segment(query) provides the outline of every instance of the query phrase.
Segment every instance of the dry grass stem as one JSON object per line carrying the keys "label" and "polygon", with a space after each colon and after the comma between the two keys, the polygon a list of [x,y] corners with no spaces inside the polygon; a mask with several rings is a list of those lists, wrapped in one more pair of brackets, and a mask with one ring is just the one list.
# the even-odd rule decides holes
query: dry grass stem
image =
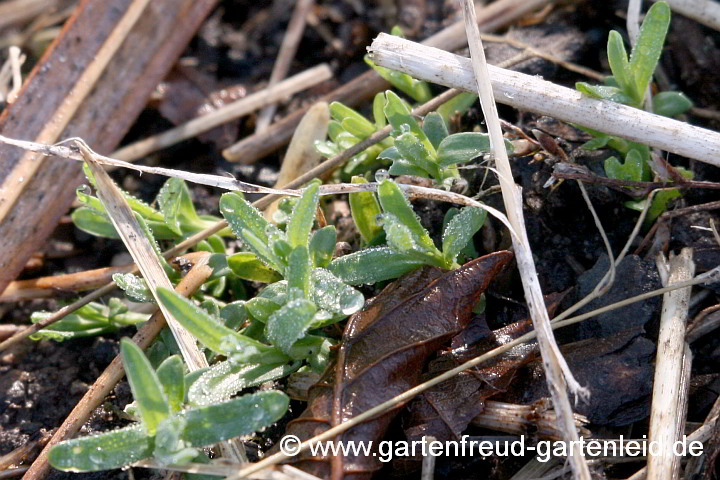
{"label": "dry grass stem", "polygon": [[[652,480],[671,480],[678,477],[680,460],[673,450],[674,443],[682,437],[685,425],[691,356],[690,350],[685,338],[685,333],[691,290],[691,286],[664,294],[658,341],[650,419],[649,440],[660,445],[660,453],[649,448],[647,479]],[[659,271],[664,272],[668,278],[667,285],[671,285],[691,279],[694,274],[693,252],[691,248],[684,248],[679,255],[671,258],[669,263],[661,253],[657,261]]]}
{"label": "dry grass stem", "polygon": [[83,155],[96,181],[97,193],[113,225],[120,236],[151,291],[171,330],[186,363],[191,372],[208,366],[205,356],[198,348],[195,338],[178,323],[156,295],[157,288],[162,287],[172,289],[172,285],[155,252],[134,214],[122,194],[99,163],[95,159],[92,153],[82,143],[77,142],[78,147]]}
{"label": "dry grass stem", "polygon": [[113,156],[125,161],[134,161],[151,153],[175,144],[204,132],[242,116],[246,115],[262,107],[286,98],[332,77],[332,73],[327,65],[321,64],[300,73],[265,89],[238,100],[162,133],[136,142],[126,146],[114,152]]}
{"label": "dry grass stem", "polygon": [[[90,417],[94,409],[98,407],[111,392],[117,383],[124,376],[124,372],[121,355],[118,355],[98,378],[71,412],[35,461],[26,475],[25,480],[38,480],[44,477],[49,470],[48,455],[52,446],[73,436]],[[208,255],[205,260],[197,263],[178,284],[175,289],[180,294],[187,297],[191,295],[208,279],[212,272],[211,268],[207,264]],[[133,337],[133,341],[143,349],[148,347],[166,324],[165,319],[161,312],[156,312],[138,331]]]}
{"label": "dry grass stem", "polygon": [[[558,347],[551,329],[549,319],[524,223],[522,194],[520,188],[515,185],[505,145],[487,65],[475,15],[474,4],[469,0],[460,0],[463,10],[476,88],[479,96],[490,139],[490,152],[495,161],[499,174],[499,180],[507,216],[516,233],[513,237],[513,246],[526,300],[537,338],[549,391],[551,395],[557,416],[557,422],[564,440],[569,441],[579,440],[572,409],[567,393],[568,387],[572,394],[586,398],[590,393],[576,381]],[[590,480],[589,469],[582,453],[569,457],[575,477],[584,480]]]}
{"label": "dry grass stem", "polygon": [[[274,85],[281,80],[285,78],[290,68],[291,63],[296,54],[299,44],[304,32],[307,15],[311,11],[314,4],[314,0],[298,0],[296,4],[278,53],[269,81],[268,87]],[[261,132],[265,130],[272,121],[273,116],[276,110],[276,106],[273,102],[258,113],[256,124],[256,132]]]}
{"label": "dry grass stem", "polygon": [[[435,460],[435,455],[425,455],[422,460],[420,480],[434,480]],[[428,436],[423,438],[428,444],[432,444],[433,442],[437,441],[436,437],[432,436]]]}
{"label": "dry grass stem", "polygon": [[[497,101],[525,111],[530,111],[550,116],[563,121],[580,124],[599,131],[655,147],[720,167],[720,133],[616,103],[590,98],[577,91],[528,75],[488,65],[490,78]],[[374,62],[382,66],[407,73],[415,78],[468,91],[475,91],[475,81],[471,61],[466,58],[386,34],[380,34],[369,49]]]}

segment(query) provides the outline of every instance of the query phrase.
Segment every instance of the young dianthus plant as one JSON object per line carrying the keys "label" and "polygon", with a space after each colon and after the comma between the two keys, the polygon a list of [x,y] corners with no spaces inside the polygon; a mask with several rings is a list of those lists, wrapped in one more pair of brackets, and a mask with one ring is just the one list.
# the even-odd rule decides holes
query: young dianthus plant
{"label": "young dianthus plant", "polygon": [[127,427],[97,435],[79,438],[63,442],[53,447],[49,456],[50,465],[60,470],[80,472],[97,471],[122,467],[146,458],[152,457],[161,464],[182,464],[190,462],[208,463],[205,454],[197,448],[211,445],[241,435],[250,434],[270,425],[282,417],[288,408],[289,400],[285,393],[274,391],[260,392],[205,406],[187,408],[187,388],[192,381],[192,375],[185,375],[182,359],[177,355],[169,357],[155,370],[138,346],[125,337],[121,342],[121,348],[125,370],[135,400],[133,411],[139,417],[139,421]]}
{"label": "young dianthus plant", "polygon": [[[643,108],[647,92],[661,54],[670,21],[670,6],[665,2],[656,2],[647,12],[629,59],[620,33],[614,30],[610,32],[607,47],[607,58],[613,75],[607,78],[604,86],[592,85],[582,82],[576,83],[576,88],[585,94],[638,108]],[[604,166],[607,177],[615,179],[637,181],[648,181],[652,180],[651,161],[651,153],[648,146],[580,127],[595,137],[583,145],[586,150],[593,150],[608,146],[622,154],[625,160],[621,163],[615,156],[607,158]],[[652,97],[652,111],[658,115],[673,116],[686,112],[692,106],[692,102],[681,92],[659,92]],[[655,196],[646,218],[650,223],[666,209],[669,201],[681,195],[677,189],[659,191]],[[643,211],[645,200],[639,202],[633,201],[625,203],[630,208]],[[692,178],[692,173],[676,167],[685,178]]]}

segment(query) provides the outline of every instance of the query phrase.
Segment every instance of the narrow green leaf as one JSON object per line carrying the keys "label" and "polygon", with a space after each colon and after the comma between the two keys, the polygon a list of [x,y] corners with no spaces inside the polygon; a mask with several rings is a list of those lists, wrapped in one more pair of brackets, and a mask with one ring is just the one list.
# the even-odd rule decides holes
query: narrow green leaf
{"label": "narrow green leaf", "polygon": [[219,203],[221,213],[226,219],[233,232],[237,236],[246,242],[258,257],[280,273],[284,270],[284,266],[272,253],[269,247],[271,237],[281,237],[285,236],[279,229],[267,221],[259,211],[238,194],[234,193],[227,193],[222,195]]}
{"label": "narrow green leaf", "polygon": [[606,135],[602,135],[604,136],[597,137],[590,140],[582,145],[581,146],[582,149],[591,151],[603,148],[609,143],[610,137]]}
{"label": "narrow green leaf", "polygon": [[247,395],[217,404],[186,410],[178,415],[186,420],[185,430],[182,438],[195,447],[201,447],[239,436],[251,434],[271,425],[282,417],[286,412],[289,405],[289,399],[284,393],[276,391],[266,391]]}
{"label": "narrow green leaf", "polygon": [[335,101],[330,103],[329,108],[330,114],[332,119],[340,123],[347,118],[351,118],[359,122],[365,121],[369,126],[371,124],[366,118],[359,113],[353,109],[345,105],[340,102]]}
{"label": "narrow green leaf", "polygon": [[234,274],[243,279],[251,281],[256,281],[266,283],[272,283],[282,279],[282,276],[274,270],[269,268],[257,258],[255,254],[250,252],[240,252],[228,257],[227,262],[230,269]]}
{"label": "narrow green leaf", "polygon": [[487,216],[487,212],[480,208],[468,206],[461,209],[459,213],[450,220],[443,233],[443,254],[447,262],[451,264],[455,261],[458,255],[472,239],[475,234],[480,230]]}
{"label": "narrow green leaf", "polygon": [[165,221],[169,228],[179,235],[183,235],[181,225],[182,221],[192,220],[197,217],[188,187],[182,179],[176,178],[169,178],[164,184],[157,197],[157,201]]}
{"label": "narrow green leaf", "polygon": [[692,101],[689,99],[681,92],[667,91],[669,92],[660,92],[653,97],[653,113],[669,117],[673,117],[684,113],[690,109],[693,105]]}
{"label": "narrow green leaf", "polygon": [[98,435],[82,437],[62,442],[52,448],[49,454],[49,463],[58,470],[74,472],[85,472],[107,470],[120,468],[151,456],[154,448],[154,438],[148,434],[139,422],[130,426]]}
{"label": "narrow green leaf", "polygon": [[266,328],[266,333],[269,340],[287,354],[295,342],[302,337],[312,323],[314,315],[317,309],[314,303],[308,300],[302,299],[296,299],[290,301],[270,316]]}
{"label": "narrow green leaf", "polygon": [[[357,228],[365,242],[369,244],[373,242],[383,231],[382,227],[378,225],[376,220],[381,212],[380,206],[373,192],[357,192],[349,194],[349,202],[351,210],[351,214]],[[352,183],[356,184],[367,183],[367,181],[362,177],[357,176],[352,178]]]}
{"label": "narrow green leaf", "polygon": [[585,82],[576,82],[576,89],[581,92],[593,97],[627,105],[633,105],[636,103],[634,98],[629,96],[617,87],[591,85]]}
{"label": "narrow green leaf", "polygon": [[209,405],[226,400],[247,388],[255,386],[284,377],[301,367],[302,362],[296,362],[291,365],[285,363],[265,365],[254,363],[249,364],[230,361],[223,361],[214,365],[196,380],[190,388],[188,394],[188,399],[193,405],[200,406]]}
{"label": "narrow green leaf", "polygon": [[184,365],[181,356],[175,355],[169,357],[159,365],[156,371],[158,379],[162,385],[163,390],[168,400],[171,412],[179,412],[183,407],[185,394],[184,375]]}
{"label": "narrow green leaf", "polygon": [[174,291],[160,287],[157,291],[158,297],[180,324],[209,349],[219,354],[248,357],[248,361],[254,356],[271,349],[271,347],[236,332],[222,325],[221,320],[214,318],[197,306]]}
{"label": "narrow green leaf", "polygon": [[436,150],[440,144],[449,134],[447,126],[441,115],[436,112],[431,112],[425,116],[423,123],[423,130],[433,146]]}
{"label": "narrow green leaf", "polygon": [[309,237],[315,219],[319,196],[319,186],[316,182],[304,189],[302,196],[295,206],[290,222],[287,228],[287,239],[293,248],[300,246],[308,247]]}
{"label": "narrow green leaf", "polygon": [[629,95],[634,96],[635,86],[627,54],[622,37],[618,32],[613,30],[608,36],[607,51],[609,64],[615,80],[621,89]]}
{"label": "narrow green leaf", "polygon": [[377,282],[397,278],[425,264],[425,261],[398,253],[387,247],[365,249],[333,260],[328,267],[329,271],[345,283],[352,285],[373,284]]}
{"label": "narrow green leaf", "polygon": [[303,292],[304,297],[308,298],[310,287],[310,273],[311,267],[308,247],[305,245],[299,245],[293,249],[289,256],[287,274],[288,288],[296,288]]}
{"label": "narrow green leaf", "polygon": [[670,22],[671,11],[667,2],[661,1],[653,4],[648,11],[643,22],[630,58],[630,69],[634,74],[635,98],[642,101],[649,83],[655,70],[661,54]]}
{"label": "narrow green leaf", "polygon": [[285,240],[281,238],[274,241],[269,241],[270,245],[258,237],[251,231],[247,229],[242,229],[240,233],[242,238],[247,245],[256,255],[260,259],[272,269],[281,273],[285,273],[286,262],[281,255],[277,254],[282,252],[272,248],[281,245]]}
{"label": "narrow green leaf", "polygon": [[451,135],[446,138],[439,144],[437,160],[439,165],[444,167],[460,163],[465,163],[482,154],[490,151],[489,135],[476,132],[466,132]]}
{"label": "narrow green leaf", "polygon": [[198,451],[190,446],[184,438],[187,425],[186,419],[181,415],[173,415],[159,424],[155,438],[155,448],[153,452],[153,456],[155,460],[162,464],[184,464],[190,462],[198,455]]}
{"label": "narrow green leaf", "polygon": [[374,133],[375,129],[374,125],[364,118],[361,120],[354,118],[347,118],[342,121],[342,125],[345,130],[357,137],[361,139],[365,139]]}
{"label": "narrow green leaf", "polygon": [[397,185],[392,180],[386,180],[379,184],[377,191],[380,203],[385,212],[395,215],[401,223],[405,225],[412,233],[417,244],[424,249],[428,251],[437,251],[435,246],[427,231],[421,224],[414,212],[411,205]]}
{"label": "narrow green leaf", "polygon": [[337,234],[334,226],[330,225],[318,230],[311,236],[309,249],[312,265],[314,267],[326,267],[332,259],[335,250]]}
{"label": "narrow green leaf", "polygon": [[375,122],[375,126],[378,130],[383,128],[387,125],[386,118],[384,112],[384,107],[386,100],[384,92],[380,92],[375,95],[373,100],[373,104],[372,108],[373,112],[373,117]]}
{"label": "narrow green leaf", "polygon": [[155,434],[158,423],[170,415],[170,407],[162,385],[156,373],[140,348],[131,340],[124,337],[121,341],[121,348],[125,372],[144,425],[149,435]]}

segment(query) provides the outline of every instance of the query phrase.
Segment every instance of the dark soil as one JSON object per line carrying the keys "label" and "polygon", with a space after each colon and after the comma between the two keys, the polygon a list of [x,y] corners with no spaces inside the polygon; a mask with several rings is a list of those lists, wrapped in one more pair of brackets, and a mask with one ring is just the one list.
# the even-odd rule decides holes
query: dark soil
{"label": "dark soil", "polygon": [[[578,380],[599,392],[589,404],[578,405],[578,411],[588,416],[591,430],[608,437],[634,429],[634,436],[646,432],[652,382],[656,329],[661,299],[657,298],[596,318],[559,335]],[[118,351],[118,338],[134,333],[129,329],[114,335],[59,343],[27,341],[0,356],[0,456],[24,444],[36,433],[56,429]],[[544,293],[573,290],[562,306],[568,306],[588,293],[607,270],[606,250],[576,182],[566,181],[554,189],[544,188],[556,159],[546,154],[540,162],[528,157],[512,159],[515,181],[523,188],[525,221]],[[409,24],[408,37],[416,39],[428,36],[456,18],[455,2],[420,0],[397,2],[398,12],[390,16],[376,3],[330,0],[317,2],[316,14],[343,47],[337,52],[313,28],[307,27],[291,75],[322,62],[331,63],[336,79],[296,97],[276,113],[280,117],[367,70],[361,58],[373,37],[400,19]],[[183,56],[197,58],[197,70],[215,90],[233,86],[249,92],[262,88],[268,78],[292,10],[290,0],[267,2],[221,1]],[[577,6],[557,8],[538,24],[514,28],[513,36],[570,61],[607,73],[605,50],[608,29],[624,30],[624,21],[614,14],[627,8],[626,2],[585,2]],[[671,88],[682,91],[700,107],[719,110],[720,37],[714,32],[676,14],[661,65]],[[219,174],[230,172],[240,180],[273,186],[283,150],[251,166],[227,163],[219,153],[222,147],[255,131],[252,115],[202,141],[191,140],[153,155],[148,162],[173,168]],[[89,237],[66,223],[59,226],[49,245],[71,245],[71,255],[46,255],[41,266],[23,273],[29,278],[107,266],[125,252],[120,242]],[[693,344],[693,383],[688,421],[701,422],[720,392],[720,338],[711,335]],[[610,151],[587,152],[578,148],[586,138],[574,128],[544,117],[501,107],[501,117],[528,132],[535,127],[551,135],[573,160],[600,175]],[[690,227],[720,220],[712,210],[670,220],[666,248],[672,251],[695,246],[699,273],[720,264],[720,251],[710,233]],[[615,253],[620,252],[639,214],[622,206],[630,197],[607,187],[587,184],[588,192]],[[583,309],[581,313],[660,286],[653,259],[644,250],[622,262],[612,291]],[[512,271],[496,281],[487,296],[486,317],[491,328],[505,326],[526,314],[520,281]],[[476,478],[480,471],[497,478],[510,478],[524,462],[514,459],[440,459],[435,478]],[[120,382],[104,408],[97,408],[82,434],[104,431],[126,423],[114,414],[132,400],[127,383]],[[517,382],[505,395],[508,400],[526,403],[548,395],[539,364],[530,364],[517,372]],[[112,174],[125,189],[151,202],[165,179],[161,177],[117,171]],[[149,105],[125,139],[130,142],[164,130],[172,125],[158,105]],[[515,68],[568,86],[585,79],[542,60],[530,60]],[[0,305],[1,323],[27,324],[31,311],[57,309],[57,301]],[[475,245],[480,254],[511,246],[509,236],[498,221],[489,219]],[[419,200],[416,210],[437,241],[448,206]],[[218,215],[219,191],[203,186],[191,186],[198,212]],[[720,170],[670,154],[671,164],[692,168],[696,180],[720,181]],[[671,203],[673,209],[720,199],[716,190],[696,190]],[[463,171],[472,195],[497,183],[481,169]],[[489,44],[488,57],[492,63],[514,56],[518,51],[500,44]],[[466,130],[481,126],[482,115],[477,104],[457,122]],[[85,475],[53,473],[52,479],[127,478],[126,472]],[[691,317],[704,308],[718,303],[719,288],[710,285],[710,294],[690,309]],[[691,124],[719,130],[719,122],[688,115]],[[605,474],[621,476],[633,473],[637,467],[611,467]],[[499,193],[482,199],[490,205],[503,210]],[[133,473],[144,478],[159,474],[139,469]],[[268,437],[283,433],[278,427]],[[399,427],[390,437],[402,435]],[[293,416],[303,409],[295,405]]]}

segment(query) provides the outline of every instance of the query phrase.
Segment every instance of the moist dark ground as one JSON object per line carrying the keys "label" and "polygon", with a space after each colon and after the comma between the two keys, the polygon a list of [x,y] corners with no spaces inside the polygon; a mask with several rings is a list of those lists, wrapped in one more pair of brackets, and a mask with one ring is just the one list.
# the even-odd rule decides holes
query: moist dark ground
{"label": "moist dark ground", "polygon": [[[601,436],[646,430],[659,298],[635,305],[559,334],[560,341],[569,345],[568,359],[581,382],[595,386],[597,393],[589,404],[578,407],[592,422],[589,429]],[[83,394],[118,352],[118,339],[133,332],[131,328],[113,335],[65,342],[25,342],[0,356],[0,454],[8,453],[39,433],[57,428]],[[543,188],[557,159],[547,157],[533,163],[531,158],[513,158],[515,181],[523,187],[527,228],[544,293],[559,292],[572,288],[565,307],[591,290],[607,269],[606,251],[577,185],[569,180],[553,190]],[[281,116],[367,70],[361,58],[374,35],[399,21],[412,25],[406,32],[411,39],[422,39],[458,18],[454,1],[399,1],[394,15],[374,3],[335,0],[317,2],[316,15],[343,47],[337,52],[312,27],[307,28],[290,74],[323,62],[331,64],[336,78],[298,96],[278,110]],[[215,88],[236,87],[240,94],[264,87],[291,14],[290,1],[262,2],[222,1],[203,26],[183,57],[196,58],[195,70]],[[594,2],[556,9],[533,25],[513,27],[514,36],[566,59],[606,73],[605,44],[609,28],[624,31],[624,20],[615,14],[626,9],[626,2]],[[698,107],[720,110],[720,82],[716,81],[720,63],[718,34],[676,14],[673,18],[662,66],[671,88],[683,91]],[[191,140],[151,156],[148,163],[201,172],[231,172],[241,180],[273,185],[284,149],[249,167],[226,162],[220,154],[221,147],[254,131],[254,116],[215,132],[210,142]],[[119,242],[93,238],[66,224],[59,226],[49,246],[70,246],[73,254],[59,258],[46,258],[41,267],[23,273],[26,278],[97,268],[122,260],[124,250]],[[688,421],[701,422],[719,392],[720,340],[712,335],[693,344],[693,383]],[[574,161],[601,175],[609,151],[587,152],[577,149],[584,137],[573,127],[501,106],[501,116],[527,132],[536,127],[552,136]],[[589,194],[615,253],[623,247],[638,214],[624,207],[627,195],[602,186],[587,185]],[[690,228],[694,225],[707,226],[714,213],[702,212],[675,219],[669,224],[668,250],[695,246],[699,272],[718,264],[720,250],[707,232]],[[643,258],[647,250],[626,260],[610,293],[583,311],[659,287],[653,258]],[[495,329],[526,314],[517,274],[509,272],[496,281],[488,294],[487,321]],[[472,478],[482,471],[494,478],[509,478],[523,463],[521,459],[440,459],[435,478]],[[104,408],[99,408],[82,432],[101,432],[123,423],[113,412],[132,400],[126,382],[120,383]],[[536,365],[520,370],[513,388],[504,395],[509,401],[528,402],[548,394]],[[157,104],[149,106],[127,135],[126,143],[164,130],[172,125]],[[139,197],[151,202],[165,179],[115,171],[117,182]],[[0,305],[1,323],[26,324],[32,311],[58,308],[57,300]],[[515,68],[570,86],[581,77],[541,60],[532,60]],[[508,247],[511,242],[499,223],[491,219],[475,241],[480,253]],[[424,201],[415,204],[425,226],[438,238],[447,206]],[[218,191],[202,186],[191,187],[199,212],[217,214]],[[719,181],[718,168],[670,155],[670,163],[691,168],[697,180]],[[671,205],[674,209],[719,199],[713,190],[692,190]],[[463,170],[472,194],[495,183],[491,176],[483,182],[485,170]],[[456,122],[462,129],[472,129],[483,123],[478,104]],[[487,51],[491,63],[513,56],[518,50],[491,43]],[[120,471],[111,474],[53,474],[53,478],[128,478]],[[715,288],[709,296],[691,309],[691,315],[717,302]],[[689,115],[686,119],[696,125],[718,129],[720,124]],[[608,469],[611,476],[623,476],[636,471],[636,466]],[[502,209],[500,195],[483,198],[488,204]],[[623,379],[598,385],[598,378]],[[150,471],[138,470],[135,476],[151,476]],[[399,424],[390,437],[401,435]]]}

